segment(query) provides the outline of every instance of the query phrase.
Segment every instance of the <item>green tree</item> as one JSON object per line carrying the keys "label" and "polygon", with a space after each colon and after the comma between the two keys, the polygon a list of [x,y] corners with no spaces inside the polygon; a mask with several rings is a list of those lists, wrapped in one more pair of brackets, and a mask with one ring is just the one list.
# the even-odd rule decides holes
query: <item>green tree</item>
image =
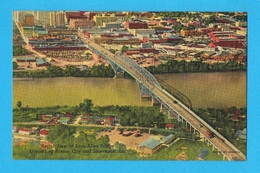
{"label": "green tree", "polygon": [[13,70],[17,69],[19,67],[17,63],[18,62],[13,62]]}
{"label": "green tree", "polygon": [[17,108],[21,108],[22,107],[22,103],[23,102],[19,101],[17,103]]}
{"label": "green tree", "polygon": [[124,52],[129,49],[127,46],[123,45],[121,51],[122,52]]}
{"label": "green tree", "polygon": [[92,112],[93,104],[92,100],[88,99],[85,99],[82,104],[81,102],[79,105],[79,109],[82,111],[87,112],[87,113]]}
{"label": "green tree", "polygon": [[47,69],[47,71],[46,71],[49,77],[59,77],[63,76],[63,72],[61,71],[63,71],[60,67],[56,66],[48,66]]}

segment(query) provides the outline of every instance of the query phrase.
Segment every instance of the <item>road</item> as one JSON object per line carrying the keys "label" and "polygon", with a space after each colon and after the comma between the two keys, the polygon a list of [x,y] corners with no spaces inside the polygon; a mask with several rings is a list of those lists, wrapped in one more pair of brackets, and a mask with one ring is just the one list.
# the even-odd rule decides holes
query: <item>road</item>
{"label": "road", "polygon": [[[90,48],[98,50],[100,52],[111,59],[114,62],[119,65],[124,69],[131,75],[136,79],[146,85],[153,93],[153,94],[157,96],[173,109],[180,115],[194,128],[198,131],[220,151],[221,151],[224,156],[229,160],[233,160],[235,159],[242,160],[246,160],[246,156],[242,153],[228,141],[220,134],[209,126],[206,122],[201,119],[190,110],[178,101],[178,103],[173,103],[177,99],[172,96],[168,96],[170,95],[168,93],[152,83],[148,80],[137,70],[131,66],[121,58],[112,53],[101,46],[97,44],[86,38],[83,34],[84,33],[79,33],[79,35],[82,39]],[[209,129],[215,133],[216,137],[212,138],[207,137],[207,132]]]}

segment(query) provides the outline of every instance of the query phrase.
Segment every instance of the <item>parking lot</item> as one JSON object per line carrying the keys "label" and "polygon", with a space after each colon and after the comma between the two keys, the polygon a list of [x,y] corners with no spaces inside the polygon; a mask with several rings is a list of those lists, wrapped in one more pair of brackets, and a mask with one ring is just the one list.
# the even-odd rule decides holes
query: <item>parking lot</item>
{"label": "parking lot", "polygon": [[127,149],[137,149],[137,146],[150,138],[150,137],[157,138],[157,139],[161,137],[157,136],[154,136],[147,133],[141,133],[141,136],[137,137],[133,136],[135,135],[133,134],[129,136],[124,136],[121,134],[119,134],[119,132],[116,127],[115,129],[110,132],[106,131],[100,133],[99,136],[108,135],[110,140],[110,144],[113,145],[117,142],[122,143],[126,145]]}

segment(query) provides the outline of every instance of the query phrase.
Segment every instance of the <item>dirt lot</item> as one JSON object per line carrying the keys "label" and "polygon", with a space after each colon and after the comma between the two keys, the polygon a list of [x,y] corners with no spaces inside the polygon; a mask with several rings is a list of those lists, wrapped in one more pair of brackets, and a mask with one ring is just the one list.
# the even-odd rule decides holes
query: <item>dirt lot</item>
{"label": "dirt lot", "polygon": [[152,137],[153,138],[158,139],[161,137],[157,136],[154,136],[147,133],[142,133],[142,135],[138,137],[133,136],[135,135],[127,136],[123,136],[120,134],[118,133],[120,132],[116,130],[118,129],[115,129],[110,132],[101,132],[99,135],[99,136],[108,135],[110,139],[110,144],[113,145],[117,142],[122,143],[126,145],[127,149],[137,149],[137,146]]}
{"label": "dirt lot", "polygon": [[91,59],[89,60],[78,58],[52,58],[51,64],[55,66],[60,66],[58,67],[64,68],[68,65],[78,66],[82,65],[86,65],[90,68],[94,65],[101,65],[99,64],[103,63],[107,66],[109,65],[107,61],[96,54],[93,53]]}

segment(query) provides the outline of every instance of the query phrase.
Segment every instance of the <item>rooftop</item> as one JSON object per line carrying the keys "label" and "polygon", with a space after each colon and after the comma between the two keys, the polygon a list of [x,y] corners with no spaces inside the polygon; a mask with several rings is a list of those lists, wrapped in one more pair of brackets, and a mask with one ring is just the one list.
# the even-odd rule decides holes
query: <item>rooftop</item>
{"label": "rooftop", "polygon": [[36,59],[36,63],[37,65],[46,64],[48,62],[44,59],[42,58],[40,59]]}
{"label": "rooftop", "polygon": [[175,135],[171,134],[162,139],[163,143],[166,143],[174,137],[174,136]]}
{"label": "rooftop", "polygon": [[160,145],[160,142],[159,141],[152,138],[149,139],[138,146],[139,147],[145,146],[146,147],[150,149],[153,149],[159,145]]}

